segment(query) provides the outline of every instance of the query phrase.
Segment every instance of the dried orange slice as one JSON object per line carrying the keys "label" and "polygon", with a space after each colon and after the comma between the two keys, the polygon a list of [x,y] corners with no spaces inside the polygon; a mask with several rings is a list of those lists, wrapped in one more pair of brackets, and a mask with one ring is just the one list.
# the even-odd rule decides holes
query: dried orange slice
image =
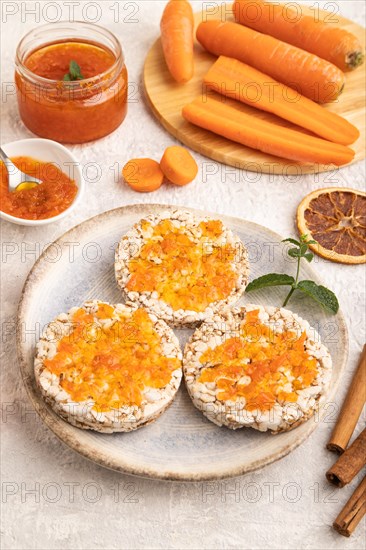
{"label": "dried orange slice", "polygon": [[297,214],[297,225],[301,234],[306,234],[317,243],[309,246],[314,252],[331,261],[348,264],[360,264],[366,262],[366,193],[354,189],[333,187],[320,189],[311,193],[304,198],[298,207]]}

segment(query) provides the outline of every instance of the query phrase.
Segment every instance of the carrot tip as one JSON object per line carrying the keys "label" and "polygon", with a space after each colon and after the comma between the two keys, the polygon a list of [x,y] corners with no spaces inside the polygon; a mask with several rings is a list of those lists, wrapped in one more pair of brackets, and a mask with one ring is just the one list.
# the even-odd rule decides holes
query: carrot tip
{"label": "carrot tip", "polygon": [[346,65],[349,70],[353,70],[357,68],[358,66],[362,65],[364,60],[364,56],[363,52],[359,51],[355,51],[357,52],[353,52],[347,56],[346,61]]}

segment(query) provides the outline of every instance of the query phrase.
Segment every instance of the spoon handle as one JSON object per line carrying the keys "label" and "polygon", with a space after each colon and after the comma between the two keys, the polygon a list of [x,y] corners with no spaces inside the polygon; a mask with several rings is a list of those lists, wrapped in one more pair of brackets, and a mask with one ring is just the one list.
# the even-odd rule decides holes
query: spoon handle
{"label": "spoon handle", "polygon": [[12,173],[14,173],[17,169],[10,159],[8,157],[1,147],[0,148],[0,159],[2,160],[6,167],[9,174]]}

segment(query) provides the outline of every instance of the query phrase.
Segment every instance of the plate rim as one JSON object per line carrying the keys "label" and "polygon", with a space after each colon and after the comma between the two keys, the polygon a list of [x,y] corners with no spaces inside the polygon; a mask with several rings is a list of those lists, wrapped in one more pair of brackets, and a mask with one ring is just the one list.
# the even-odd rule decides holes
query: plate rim
{"label": "plate rim", "polygon": [[[189,473],[172,471],[166,468],[164,472],[151,468],[136,467],[129,461],[118,461],[110,457],[107,452],[95,448],[93,444],[82,445],[75,434],[69,432],[70,426],[74,430],[78,430],[59,417],[44,401],[36,386],[35,381],[27,372],[26,344],[22,342],[22,333],[21,329],[30,299],[27,291],[31,286],[35,273],[46,257],[48,248],[63,241],[68,235],[82,227],[88,229],[88,225],[114,215],[126,212],[137,214],[144,211],[143,217],[160,210],[184,209],[198,215],[207,215],[221,219],[228,225],[238,223],[243,223],[266,230],[277,240],[282,240],[281,235],[263,225],[234,216],[206,211],[185,206],[153,203],[137,203],[129,205],[121,206],[98,214],[79,223],[66,231],[45,248],[28,273],[21,292],[16,315],[16,346],[20,373],[28,396],[35,410],[45,424],[59,440],[85,458],[105,468],[122,473],[135,476],[170,481],[183,481],[188,482],[217,481],[247,474],[260,469],[283,458],[304,442],[318,426],[314,416],[305,423],[307,430],[296,440],[263,459],[252,461],[249,466],[222,467],[214,473],[209,474],[199,473]],[[345,345],[343,359],[339,369],[339,375],[326,395],[329,401],[335,394],[345,369],[349,353],[349,338],[346,321],[343,313],[340,309],[337,314],[340,325],[340,329]],[[307,266],[316,281],[321,282],[321,279],[311,266]],[[320,420],[325,413],[324,403],[318,414]]]}

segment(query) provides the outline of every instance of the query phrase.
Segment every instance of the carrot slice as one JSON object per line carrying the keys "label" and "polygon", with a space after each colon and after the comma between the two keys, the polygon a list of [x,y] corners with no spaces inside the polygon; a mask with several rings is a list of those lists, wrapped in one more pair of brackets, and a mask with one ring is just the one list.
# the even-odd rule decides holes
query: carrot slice
{"label": "carrot slice", "polygon": [[160,167],[159,163],[154,160],[147,158],[141,158],[137,159],[132,159],[126,163],[122,171],[123,176],[127,184],[134,190],[140,192],[151,192],[160,188],[164,180],[164,175]]}
{"label": "carrot slice", "polygon": [[237,60],[221,56],[212,66],[204,78],[204,82],[207,87],[223,95],[235,99],[264,111],[270,112],[278,116],[313,132],[323,138],[338,143],[348,145],[357,140],[360,134],[357,128],[338,115],[327,110],[323,107],[284,85],[279,83],[268,76]]}
{"label": "carrot slice", "polygon": [[185,0],[170,0],[165,9],[161,21],[161,38],[164,55],[170,73],[177,82],[182,83],[189,81],[193,77],[194,67],[193,42],[194,26],[194,18],[192,8],[189,2]]}
{"label": "carrot slice", "polygon": [[193,181],[197,175],[198,171],[198,167],[196,162],[188,150],[180,146],[171,146],[166,149],[160,163],[160,166],[166,178],[173,183],[180,186],[183,186]]}
{"label": "carrot slice", "polygon": [[303,95],[319,103],[324,103],[335,100],[343,89],[345,81],[344,74],[334,65],[312,54],[267,35],[259,33],[251,29],[229,21],[211,20],[200,23],[197,32],[197,39],[206,50],[218,56],[222,55],[237,59],[251,66],[294,89]]}
{"label": "carrot slice", "polygon": [[182,114],[185,119],[196,125],[233,141],[264,152],[273,155],[301,162],[341,165],[351,162],[355,154],[353,150],[343,145],[333,143],[296,130],[287,128],[259,117],[255,111],[232,100],[227,99],[223,102],[220,96],[214,97],[205,95],[198,98],[183,108]]}
{"label": "carrot slice", "polygon": [[343,28],[334,26],[325,21],[320,21],[312,15],[306,15],[302,14],[300,5],[296,9],[292,9],[291,4],[286,5],[266,2],[262,0],[234,0],[233,9],[236,21],[259,32],[264,33],[312,53],[332,63],[344,71],[352,70],[363,63],[364,57],[363,47],[357,37]]}

